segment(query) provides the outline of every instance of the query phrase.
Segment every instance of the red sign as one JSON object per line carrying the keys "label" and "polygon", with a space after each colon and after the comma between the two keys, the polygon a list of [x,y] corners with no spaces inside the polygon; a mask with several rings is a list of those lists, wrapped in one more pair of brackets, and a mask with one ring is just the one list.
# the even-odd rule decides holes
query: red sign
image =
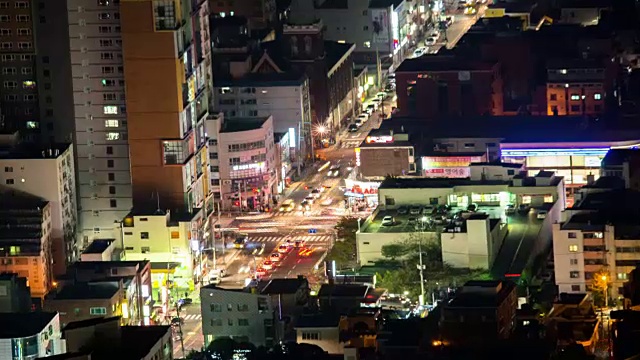
{"label": "red sign", "polygon": [[369,195],[376,194],[378,193],[378,189],[372,188],[367,188],[363,189],[358,185],[356,185],[351,188],[351,192],[353,193],[360,194]]}
{"label": "red sign", "polygon": [[366,141],[366,143],[393,143],[393,136],[367,136]]}

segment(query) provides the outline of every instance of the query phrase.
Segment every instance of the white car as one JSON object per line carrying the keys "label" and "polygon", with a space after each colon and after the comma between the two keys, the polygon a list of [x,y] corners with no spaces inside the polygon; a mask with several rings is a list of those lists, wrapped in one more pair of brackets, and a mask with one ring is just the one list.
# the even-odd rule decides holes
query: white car
{"label": "white car", "polygon": [[[427,51],[427,49],[423,47],[417,48],[419,49],[414,50],[413,56],[416,57],[420,57],[426,53]],[[427,45],[429,45],[428,42]]]}
{"label": "white car", "polygon": [[548,212],[545,210],[542,210],[538,211],[536,216],[537,218],[542,220],[546,218]]}
{"label": "white car", "polygon": [[360,114],[357,119],[361,119],[362,122],[365,122],[369,119],[369,115],[365,113],[361,114]]}
{"label": "white car", "polygon": [[327,199],[321,201],[323,202],[319,203],[323,206],[329,206],[331,205],[333,200],[331,198],[327,198]]}
{"label": "white car", "polygon": [[364,123],[362,119],[360,118],[358,118],[354,120],[354,124],[358,127],[361,127],[363,124]]}
{"label": "white car", "polygon": [[387,98],[388,96],[389,95],[385,92],[378,92],[376,95],[376,97],[381,99],[383,100]]}
{"label": "white car", "polygon": [[430,37],[426,39],[425,44],[428,46],[432,46],[436,44],[437,39],[433,37]]}
{"label": "white car", "polygon": [[395,223],[395,219],[391,216],[385,216],[382,220],[381,225],[384,226],[393,226]]}
{"label": "white car", "polygon": [[440,34],[440,33],[436,31],[433,31],[429,36],[429,37],[434,38],[437,40],[438,38],[439,40]]}
{"label": "white car", "polygon": [[311,195],[310,195],[306,197],[305,197],[304,201],[306,201],[308,205],[314,204],[312,203],[315,201],[315,197]]}

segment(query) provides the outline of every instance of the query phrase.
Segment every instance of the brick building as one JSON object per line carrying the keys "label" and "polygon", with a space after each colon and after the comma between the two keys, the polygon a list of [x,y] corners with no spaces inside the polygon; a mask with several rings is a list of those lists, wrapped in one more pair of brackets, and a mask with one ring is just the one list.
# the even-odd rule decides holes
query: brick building
{"label": "brick building", "polygon": [[432,119],[436,117],[457,115],[466,116],[487,114],[496,115],[502,115],[503,111],[503,86],[499,62],[492,61],[468,60],[454,56],[438,56],[405,60],[396,71],[398,115],[418,117]]}

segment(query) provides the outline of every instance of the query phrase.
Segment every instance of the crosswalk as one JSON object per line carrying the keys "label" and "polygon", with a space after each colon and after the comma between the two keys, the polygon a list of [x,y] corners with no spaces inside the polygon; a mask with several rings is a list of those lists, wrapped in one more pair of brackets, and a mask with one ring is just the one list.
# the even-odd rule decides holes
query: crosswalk
{"label": "crosswalk", "polygon": [[267,236],[269,235],[261,236],[251,236],[249,241],[256,242],[283,242],[288,240],[291,241],[299,241],[301,240],[308,243],[317,242],[328,242],[332,240],[332,235],[319,235],[297,236]]}
{"label": "crosswalk", "polygon": [[361,140],[343,140],[340,147],[343,148],[355,148],[359,146],[362,142]]}
{"label": "crosswalk", "polygon": [[188,314],[190,315],[180,316],[186,321],[190,321],[199,320],[203,317],[202,316],[201,314]]}

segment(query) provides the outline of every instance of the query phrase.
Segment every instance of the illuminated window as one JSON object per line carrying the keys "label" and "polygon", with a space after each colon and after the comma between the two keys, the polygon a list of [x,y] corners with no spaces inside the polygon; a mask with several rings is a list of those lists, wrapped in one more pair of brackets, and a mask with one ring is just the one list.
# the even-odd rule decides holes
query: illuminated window
{"label": "illuminated window", "polygon": [[573,101],[580,100],[580,96],[577,94],[571,94],[570,99]]}
{"label": "illuminated window", "polygon": [[118,114],[118,107],[116,106],[103,106],[103,114]]}
{"label": "illuminated window", "polygon": [[366,48],[370,48],[371,46],[371,42],[369,41],[365,41],[364,43],[364,47]]}
{"label": "illuminated window", "polygon": [[171,234],[171,239],[179,239],[180,236],[178,231],[172,231]]}
{"label": "illuminated window", "polygon": [[531,202],[531,196],[524,195],[526,196],[522,196],[522,204],[530,204]]}
{"label": "illuminated window", "polygon": [[551,195],[547,195],[545,196],[544,197],[544,203],[553,203],[554,201],[553,196]]}
{"label": "illuminated window", "polygon": [[105,307],[91,307],[90,310],[90,315],[106,315],[107,312]]}
{"label": "illuminated window", "polygon": [[628,274],[626,273],[617,273],[617,279],[620,280],[627,280],[628,276]]}
{"label": "illuminated window", "polygon": [[120,126],[119,125],[119,120],[115,119],[107,119],[109,120],[105,120],[105,127],[111,128]]}
{"label": "illuminated window", "polygon": [[112,141],[119,140],[120,138],[120,133],[116,132],[109,132],[107,133],[106,134],[106,140],[108,141]]}
{"label": "illuminated window", "polygon": [[595,95],[594,93],[594,100],[601,100],[602,98],[601,94],[600,93],[596,93]]}
{"label": "illuminated window", "polygon": [[35,129],[39,128],[39,123],[36,121],[27,121],[26,123],[26,127],[30,129]]}
{"label": "illuminated window", "polygon": [[578,245],[569,245],[569,252],[577,252],[578,250]]}

